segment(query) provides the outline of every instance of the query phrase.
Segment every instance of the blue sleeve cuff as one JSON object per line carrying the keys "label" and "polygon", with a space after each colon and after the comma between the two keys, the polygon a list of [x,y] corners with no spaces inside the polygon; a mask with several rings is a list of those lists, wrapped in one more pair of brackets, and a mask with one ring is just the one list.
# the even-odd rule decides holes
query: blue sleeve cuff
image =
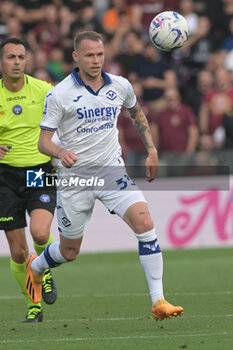
{"label": "blue sleeve cuff", "polygon": [[40,128],[44,130],[55,131],[58,129],[56,128],[52,128],[41,125]]}

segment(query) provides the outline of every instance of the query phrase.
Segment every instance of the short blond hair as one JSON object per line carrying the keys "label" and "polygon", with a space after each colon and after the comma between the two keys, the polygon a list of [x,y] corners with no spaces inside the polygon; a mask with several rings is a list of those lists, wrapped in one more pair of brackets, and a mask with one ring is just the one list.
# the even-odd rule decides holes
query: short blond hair
{"label": "short blond hair", "polygon": [[103,40],[102,35],[94,31],[86,31],[79,33],[75,36],[74,41],[74,50],[76,51],[78,48],[80,44],[84,39],[88,39],[94,41],[99,41],[103,42]]}

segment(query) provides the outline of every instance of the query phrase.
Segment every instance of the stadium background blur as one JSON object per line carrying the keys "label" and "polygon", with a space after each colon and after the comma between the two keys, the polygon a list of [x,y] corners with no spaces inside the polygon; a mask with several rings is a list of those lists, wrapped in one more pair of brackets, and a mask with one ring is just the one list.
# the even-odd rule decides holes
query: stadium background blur
{"label": "stadium background blur", "polygon": [[[85,30],[94,30],[103,34],[106,50],[106,59],[104,68],[107,72],[125,76],[133,83],[141,85],[142,89],[140,100],[150,111],[150,122],[156,145],[160,153],[161,165],[160,176],[200,174],[201,166],[209,166],[209,173],[223,174],[222,165],[230,165],[230,172],[233,172],[231,152],[233,145],[233,100],[231,96],[233,89],[233,0],[144,0],[94,0],[90,1],[76,0],[21,0],[17,1],[3,0],[0,3],[0,41],[10,37],[19,37],[27,43],[29,50],[27,68],[27,73],[33,76],[56,84],[70,73],[74,65],[72,60],[73,38],[79,32]],[[193,115],[192,123],[197,127],[196,134],[189,149],[184,145],[177,148],[170,144],[170,150],[158,143],[157,138],[162,142],[163,136],[162,126],[169,130],[169,125],[156,123],[167,104],[163,94],[164,90],[171,87],[179,89],[182,105],[191,109]],[[171,53],[163,53],[150,44],[148,30],[150,22],[156,14],[165,10],[176,10],[187,19],[190,31],[190,38],[183,48]],[[139,166],[143,164],[145,153],[134,133],[127,124],[127,133],[119,126],[124,157],[133,165]],[[191,136],[187,125],[179,119],[179,109],[167,117],[173,137],[179,143],[179,135],[174,132],[178,124],[185,135],[187,144]],[[200,166],[198,171],[193,170],[193,165]],[[135,175],[141,176],[141,171],[135,171]],[[125,118],[121,118],[124,124]]]}

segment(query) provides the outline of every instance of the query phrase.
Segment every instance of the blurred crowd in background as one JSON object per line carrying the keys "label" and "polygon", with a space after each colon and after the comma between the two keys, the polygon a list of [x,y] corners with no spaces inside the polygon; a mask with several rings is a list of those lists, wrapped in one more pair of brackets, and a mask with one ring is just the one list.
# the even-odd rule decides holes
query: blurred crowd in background
{"label": "blurred crowd in background", "polygon": [[[74,35],[85,30],[93,30],[103,34],[106,55],[104,67],[105,72],[125,76],[132,83],[139,101],[150,123],[152,134],[163,164],[189,166],[194,164],[215,167],[232,164],[233,138],[233,0],[94,0],[90,1],[76,0],[0,0],[0,41],[10,37],[18,37],[25,41],[28,47],[27,73],[33,76],[50,82],[55,85],[69,74],[74,66],[72,56]],[[191,36],[182,48],[171,53],[166,53],[158,50],[150,43],[148,31],[149,25],[155,15],[165,10],[174,10],[186,17]],[[123,110],[119,122],[119,138],[122,146],[124,158],[131,164],[138,165],[143,164],[146,156],[145,149],[128,117],[128,112]]]}

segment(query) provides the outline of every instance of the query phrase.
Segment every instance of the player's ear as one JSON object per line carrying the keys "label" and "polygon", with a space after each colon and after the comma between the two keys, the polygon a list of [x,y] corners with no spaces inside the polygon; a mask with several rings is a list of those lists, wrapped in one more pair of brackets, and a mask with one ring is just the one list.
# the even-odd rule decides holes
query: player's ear
{"label": "player's ear", "polygon": [[79,61],[78,60],[78,56],[76,51],[73,51],[72,56],[75,62]]}

